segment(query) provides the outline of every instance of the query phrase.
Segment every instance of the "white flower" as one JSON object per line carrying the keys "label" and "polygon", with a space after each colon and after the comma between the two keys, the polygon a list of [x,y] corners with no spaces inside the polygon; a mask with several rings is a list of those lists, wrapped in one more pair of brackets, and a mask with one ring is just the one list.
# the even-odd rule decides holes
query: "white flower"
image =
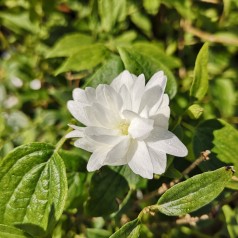
{"label": "white flower", "polygon": [[167,79],[162,70],[153,75],[146,85],[143,73],[137,77],[126,70],[114,79],[110,85],[100,84],[96,89],[88,87],[84,90],[79,88],[73,89],[73,100],[69,101],[67,105],[69,110],[74,117],[87,127],[70,126],[75,129],[67,135],[67,138],[80,138],[75,141],[74,145],[92,153],[87,165],[88,171],[94,171],[99,169],[104,165],[110,165],[115,166],[128,164],[133,172],[145,178],[149,179],[153,178],[153,173],[158,174],[164,173],[166,168],[166,154],[183,157],[187,155],[187,149],[183,144],[172,132],[168,131],[168,122],[170,114],[169,101],[168,95],[164,93]]}

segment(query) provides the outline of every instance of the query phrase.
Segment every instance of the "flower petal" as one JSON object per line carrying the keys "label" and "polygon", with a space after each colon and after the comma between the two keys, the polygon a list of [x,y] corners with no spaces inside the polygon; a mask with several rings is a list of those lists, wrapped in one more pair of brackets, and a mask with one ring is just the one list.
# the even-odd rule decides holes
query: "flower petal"
{"label": "flower petal", "polygon": [[80,88],[75,88],[73,91],[73,98],[76,102],[77,101],[86,105],[90,104],[90,101],[89,103],[86,95],[85,90],[84,90]]}
{"label": "flower petal", "polygon": [[103,164],[106,165],[123,165],[128,163],[126,154],[127,154],[130,144],[130,140],[131,140],[129,136],[124,136],[120,142],[114,146],[112,148],[108,153],[105,160],[104,160]]}
{"label": "flower petal", "polygon": [[147,108],[148,110],[148,115],[149,113],[151,114],[150,110],[156,111],[161,103],[163,95],[163,92],[160,86],[157,86],[150,88],[144,92],[144,94],[141,100],[141,102],[139,112],[143,111],[144,108]]}
{"label": "flower petal", "polygon": [[140,112],[143,111],[146,106],[147,106],[149,115],[153,115],[158,109],[160,105],[163,98],[163,96],[167,80],[167,78],[164,74],[163,71],[158,71],[160,72],[155,73],[152,77],[148,82],[145,87],[145,91],[141,101],[140,109],[139,110]]}
{"label": "flower petal", "polygon": [[122,111],[123,110],[131,110],[132,106],[132,102],[130,93],[128,89],[125,85],[123,85],[120,90],[119,92],[123,101]]}
{"label": "flower petal", "polygon": [[85,128],[86,127],[80,127],[72,124],[68,124],[68,126],[76,130],[82,131],[83,132]]}
{"label": "flower petal", "polygon": [[164,93],[163,98],[161,105],[160,104],[159,108],[155,114],[149,116],[149,118],[153,119],[154,121],[154,126],[158,127],[162,127],[163,128],[168,129],[169,124],[170,110],[169,105],[168,107],[169,101],[169,99],[167,94],[165,94]]}
{"label": "flower petal", "polygon": [[122,98],[121,97],[111,86],[103,84],[104,85],[99,85],[96,90],[96,93],[97,101],[101,104],[118,114],[120,111],[123,104]]}
{"label": "flower petal", "polygon": [[81,138],[77,140],[74,142],[74,146],[90,152],[94,152],[96,150],[103,145],[100,143],[98,143],[89,139],[84,137],[85,138]]}
{"label": "flower petal", "polygon": [[162,174],[164,173],[166,169],[167,161],[166,153],[156,150],[152,149],[153,148],[148,147],[148,149],[153,166],[153,172],[156,174]]}
{"label": "flower petal", "polygon": [[124,119],[126,119],[130,121],[134,118],[139,116],[138,115],[138,114],[132,111],[128,110],[123,110],[125,111],[121,111],[123,112],[121,113]]}
{"label": "flower petal", "polygon": [[182,157],[186,156],[188,152],[187,149],[183,143],[171,132],[163,128],[157,127],[155,127],[153,131],[152,131],[150,135],[146,140],[147,145],[153,149],[157,151],[161,151],[167,154],[170,154],[176,156]]}
{"label": "flower petal", "polygon": [[144,95],[145,87],[145,78],[143,74],[142,74],[138,76],[134,82],[134,84],[131,91],[132,107],[132,111],[138,113],[142,97],[143,93]]}
{"label": "flower petal", "polygon": [[88,102],[90,102],[90,104],[97,101],[96,98],[96,90],[94,88],[90,87],[86,87],[85,90],[85,92]]}
{"label": "flower petal", "polygon": [[108,147],[101,147],[99,148],[95,151],[94,152],[89,159],[87,166],[87,169],[89,172],[97,170],[101,168],[103,164],[103,162],[105,159],[108,153],[109,149]]}
{"label": "flower petal", "polygon": [[154,121],[153,120],[139,117],[136,117],[132,119],[130,125],[128,129],[129,134],[135,139],[143,139],[147,137],[153,129],[153,125]]}
{"label": "flower petal", "polygon": [[102,143],[100,144],[109,145],[115,145],[119,142],[121,141],[124,136],[119,136],[119,131],[117,130],[108,129],[100,127],[89,127],[85,128],[85,136],[93,142]]}
{"label": "flower petal", "polygon": [[99,103],[93,103],[92,106],[85,107],[84,109],[88,117],[89,118],[93,121],[95,122],[89,125],[102,126],[106,128],[115,128],[115,127],[120,121],[121,120],[119,114],[120,113],[116,114],[111,110],[105,107]]}
{"label": "flower petal", "polygon": [[83,124],[87,126],[90,125],[90,122],[88,121],[87,116],[84,110],[84,106],[81,103],[71,100],[69,101],[68,101],[67,105],[68,109],[75,119],[76,119]]}
{"label": "flower petal", "polygon": [[163,71],[159,71],[153,75],[146,85],[146,90],[148,90],[154,87],[158,86],[162,89],[162,93],[164,92],[166,85],[167,81],[167,77],[165,76]]}
{"label": "flower petal", "polygon": [[67,138],[72,138],[83,137],[84,135],[83,131],[75,130],[74,130],[70,132],[64,137]]}
{"label": "flower petal", "polygon": [[130,71],[125,70],[114,79],[110,85],[118,92],[119,92],[122,86],[124,85],[128,88],[126,89],[131,89],[132,86],[134,82],[133,76],[128,72]]}
{"label": "flower petal", "polygon": [[128,164],[134,173],[138,174],[143,177],[145,178],[152,179],[153,177],[153,166],[151,160],[146,144],[142,141],[138,141],[134,140],[134,144],[130,152],[129,153],[131,158]]}

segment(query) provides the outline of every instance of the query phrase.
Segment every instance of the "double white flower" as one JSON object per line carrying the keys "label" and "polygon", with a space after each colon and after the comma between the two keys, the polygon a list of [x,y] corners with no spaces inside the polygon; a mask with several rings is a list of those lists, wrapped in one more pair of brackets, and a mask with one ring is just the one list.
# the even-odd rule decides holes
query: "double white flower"
{"label": "double white flower", "polygon": [[69,110],[74,117],[87,127],[70,126],[75,129],[67,135],[67,138],[80,138],[75,141],[74,145],[92,153],[87,165],[88,171],[94,171],[99,169],[104,165],[110,165],[115,166],[128,164],[133,172],[145,178],[149,179],[153,178],[153,173],[158,174],[164,173],[166,168],[166,154],[182,157],[187,155],[187,149],[183,144],[172,132],[168,131],[168,124],[170,113],[168,94],[164,94],[167,79],[162,70],[153,75],[146,85],[143,73],[137,77],[125,70],[118,76],[114,79],[110,85],[100,84],[96,89],[88,87],[84,90],[79,88],[73,89],[73,100],[69,101],[67,105]]}

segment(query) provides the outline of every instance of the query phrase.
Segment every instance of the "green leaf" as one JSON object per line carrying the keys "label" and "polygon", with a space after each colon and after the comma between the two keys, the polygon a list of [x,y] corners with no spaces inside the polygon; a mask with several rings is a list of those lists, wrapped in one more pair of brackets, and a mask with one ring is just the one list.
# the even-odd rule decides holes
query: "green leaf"
{"label": "green leaf", "polygon": [[225,216],[226,224],[227,228],[230,238],[237,238],[238,236],[238,225],[237,212],[237,208],[235,211],[228,206],[229,205],[224,205],[222,208],[223,212]]}
{"label": "green leaf", "polygon": [[86,46],[91,44],[92,42],[92,38],[91,36],[79,33],[72,33],[74,34],[69,34],[61,38],[48,53],[47,56],[48,58],[57,57],[61,57],[70,56],[81,50]]}
{"label": "green leaf", "polygon": [[157,61],[158,61],[167,67],[171,69],[173,68],[177,68],[181,66],[181,62],[176,58],[170,55],[168,55],[160,48],[157,45],[150,42],[149,43],[145,41],[141,41],[134,44],[133,45],[133,49],[134,49],[146,55],[151,57]]}
{"label": "green leaf", "polygon": [[[209,156],[211,159],[209,165],[215,164],[220,165],[224,163],[229,164],[233,164],[236,170],[238,169],[238,163],[236,158],[238,151],[237,145],[238,137],[238,131],[233,127],[224,121],[222,120],[211,119],[204,122],[199,125],[196,129],[195,134],[193,140],[193,145],[194,151],[196,158],[203,150],[209,150],[213,153]],[[218,166],[212,167],[214,168]]]}
{"label": "green leaf", "polygon": [[191,119],[195,120],[199,119],[199,118],[202,114],[204,110],[201,106],[197,104],[195,104],[191,105],[187,110],[187,113]]}
{"label": "green leaf", "polygon": [[131,18],[131,20],[146,36],[151,37],[152,35],[152,24],[148,16],[142,12],[138,9],[136,9],[130,16]]}
{"label": "green leaf", "polygon": [[136,31],[131,30],[129,31],[125,31],[127,32],[123,33],[116,37],[112,40],[115,44],[115,45],[119,46],[127,44],[132,42],[133,41],[137,38],[137,34]]}
{"label": "green leaf", "polygon": [[218,79],[214,81],[214,85],[212,85],[212,87],[213,101],[217,108],[220,112],[223,117],[228,117],[234,115],[235,110],[236,106],[236,93],[235,86],[232,80],[226,78],[222,79],[224,78],[220,79]]}
{"label": "green leaf", "polygon": [[88,228],[86,231],[87,238],[108,238],[111,234],[112,233],[108,231],[103,229],[93,228]]}
{"label": "green leaf", "polygon": [[175,179],[175,178],[177,179],[182,177],[182,174],[175,168],[173,163],[171,163],[166,170],[166,172],[162,175],[164,176]]}
{"label": "green leaf", "polygon": [[143,5],[146,11],[150,14],[155,15],[158,11],[160,4],[160,0],[143,0]]}
{"label": "green leaf", "polygon": [[116,56],[117,55],[112,55],[93,75],[89,78],[83,86],[84,87],[88,86],[95,87],[99,85],[100,84],[110,84],[113,79],[119,74],[123,71],[124,67],[120,57]]}
{"label": "green leaf", "polygon": [[67,184],[65,168],[64,164],[61,158],[51,145],[44,143],[32,143],[18,147],[8,154],[5,158],[1,160],[0,169],[0,185],[1,189],[0,198],[0,223],[8,225],[15,225],[33,235],[42,235],[51,230],[62,214],[67,194]]}
{"label": "green leaf", "polygon": [[139,238],[140,235],[141,225],[137,225],[132,231],[129,235],[128,238]]}
{"label": "green leaf", "polygon": [[182,0],[161,0],[164,4],[175,8],[180,15],[182,16],[186,19],[192,19],[197,16],[195,15],[190,1]]}
{"label": "green leaf", "polygon": [[104,60],[107,54],[107,50],[104,45],[100,44],[91,44],[93,45],[86,46],[81,49],[76,53],[72,55],[56,70],[55,75],[57,75],[64,72],[71,71],[75,71],[90,70],[92,69],[99,64]]}
{"label": "green leaf", "polygon": [[127,223],[123,226],[116,232],[109,237],[112,238],[126,238],[130,237],[131,238],[135,238],[139,237],[139,232],[140,224],[139,219],[136,219]]}
{"label": "green leaf", "polygon": [[24,30],[32,33],[36,33],[37,29],[36,25],[32,24],[32,23],[29,19],[29,15],[26,13],[17,14],[13,14],[9,12],[3,12],[3,10],[0,14],[0,18],[3,20],[1,24],[5,25],[6,26],[12,30],[18,33],[21,33],[22,35],[21,31]]}
{"label": "green leaf", "polygon": [[145,188],[147,183],[147,180],[138,175],[133,172],[132,171],[128,165],[123,165],[125,166],[116,167],[112,167],[113,170],[119,173],[126,179],[128,183],[130,188],[133,190],[134,190],[138,188]]}
{"label": "green leaf", "polygon": [[59,154],[62,158],[64,162],[66,169],[67,172],[84,172],[88,171],[86,169],[87,164],[86,159],[83,155],[84,151],[83,150],[81,154],[78,150],[78,149],[76,150],[69,150],[71,151],[61,150],[60,149]]}
{"label": "green leaf", "polygon": [[72,173],[67,173],[68,185],[68,189],[67,200],[65,206],[66,209],[69,209],[78,208],[82,205],[84,201],[83,192],[85,191],[85,187],[86,175],[85,173],[81,173],[71,172]]}
{"label": "green leaf", "polygon": [[233,171],[231,167],[223,167],[211,172],[206,172],[195,176],[189,179],[174,186],[165,192],[161,197],[158,202],[159,207],[159,211],[167,215],[172,216],[178,216],[187,214],[200,208],[209,203],[217,197],[223,190],[226,185],[233,175]]}
{"label": "green leaf", "polygon": [[148,55],[139,52],[139,50],[136,50],[132,48],[124,47],[119,47],[118,50],[126,69],[127,69],[132,73],[138,75],[143,73],[145,75],[146,79],[148,79],[155,73],[160,70],[163,70],[168,79],[167,85],[165,90],[172,99],[176,94],[177,90],[177,85],[176,80],[172,72],[162,63],[158,60],[156,60],[152,57]]}
{"label": "green leaf", "polygon": [[0,224],[0,237],[3,238],[30,238],[31,236],[27,234],[23,231],[18,229],[17,228],[6,225]]}
{"label": "green leaf", "polygon": [[87,214],[94,216],[103,216],[108,215],[118,210],[119,206],[118,199],[122,200],[127,192],[128,192],[129,188],[127,181],[121,175],[106,167],[105,167],[98,172],[94,174],[92,178],[89,190],[89,197],[86,202],[85,207]]}
{"label": "green leaf", "polygon": [[233,127],[224,121],[220,120],[218,121],[221,122],[224,127],[218,130],[214,131],[214,139],[213,141],[214,147],[212,150],[212,152],[216,153],[218,159],[228,164],[232,163],[235,167],[236,170],[238,170],[238,162],[237,160],[238,148],[237,144],[238,140],[238,131]]}
{"label": "green leaf", "polygon": [[190,89],[190,96],[194,97],[200,101],[201,100],[202,100],[207,92],[208,88],[208,71],[207,67],[208,63],[208,43],[205,43],[200,50],[197,56],[195,64],[194,73],[194,77],[192,85]]}
{"label": "green leaf", "polygon": [[235,190],[238,190],[238,178],[235,176],[233,176],[231,181],[228,182],[226,186],[227,188]]}
{"label": "green leaf", "polygon": [[108,32],[112,31],[114,26],[115,26],[116,22],[119,22],[125,20],[127,11],[126,6],[126,0],[119,0],[121,1],[115,0],[99,0],[99,13],[101,20],[102,29],[107,32]]}

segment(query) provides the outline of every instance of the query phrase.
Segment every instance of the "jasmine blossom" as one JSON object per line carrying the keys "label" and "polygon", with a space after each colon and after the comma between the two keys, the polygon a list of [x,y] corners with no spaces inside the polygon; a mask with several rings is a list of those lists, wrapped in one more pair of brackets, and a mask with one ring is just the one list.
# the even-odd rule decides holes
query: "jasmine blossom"
{"label": "jasmine blossom", "polygon": [[128,164],[133,172],[145,178],[152,179],[154,174],[161,174],[165,172],[167,159],[166,154],[182,157],[187,155],[187,149],[183,144],[173,133],[168,130],[168,124],[170,115],[169,98],[164,92],[167,80],[167,78],[162,71],[155,73],[145,85],[145,78],[143,74],[136,76],[126,70],[114,79],[110,85],[100,84],[96,89],[88,87],[84,90],[79,88],[73,89],[73,100],[70,100],[67,105],[70,112],[78,121],[85,125],[85,127],[71,126],[74,130],[67,135],[67,138],[78,138],[73,145],[93,153],[92,154],[87,165],[88,171],[95,171],[106,165],[116,166]]}

